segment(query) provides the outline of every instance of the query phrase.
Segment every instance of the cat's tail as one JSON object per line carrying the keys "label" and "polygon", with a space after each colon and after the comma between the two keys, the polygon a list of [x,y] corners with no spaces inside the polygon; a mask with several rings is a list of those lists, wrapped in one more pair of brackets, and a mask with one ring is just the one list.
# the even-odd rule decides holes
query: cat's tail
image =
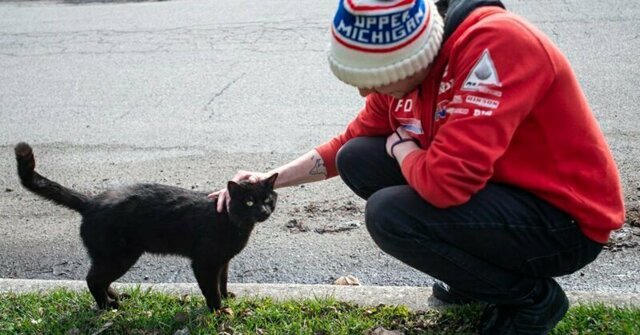
{"label": "cat's tail", "polygon": [[88,207],[91,202],[90,197],[65,187],[42,176],[34,171],[35,167],[35,161],[32,149],[28,143],[20,142],[15,147],[15,152],[17,163],[18,174],[23,186],[33,192],[41,196],[58,204],[80,212],[82,212]]}

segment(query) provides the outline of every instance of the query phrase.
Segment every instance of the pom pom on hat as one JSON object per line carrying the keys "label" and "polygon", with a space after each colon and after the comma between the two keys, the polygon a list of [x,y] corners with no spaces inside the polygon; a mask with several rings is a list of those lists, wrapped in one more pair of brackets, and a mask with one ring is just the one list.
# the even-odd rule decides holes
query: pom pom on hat
{"label": "pom pom on hat", "polygon": [[328,58],[332,72],[343,82],[361,88],[370,88],[389,84],[410,76],[427,67],[436,57],[443,39],[443,22],[432,0],[340,0],[331,28],[331,46]]}

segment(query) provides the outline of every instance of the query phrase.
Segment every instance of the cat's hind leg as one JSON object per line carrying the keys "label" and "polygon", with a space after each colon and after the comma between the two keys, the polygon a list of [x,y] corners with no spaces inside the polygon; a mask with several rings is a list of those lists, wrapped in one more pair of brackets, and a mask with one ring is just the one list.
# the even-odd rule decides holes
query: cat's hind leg
{"label": "cat's hind leg", "polygon": [[219,274],[220,270],[223,266],[222,264],[216,264],[206,260],[198,259],[192,261],[192,267],[199,286],[206,300],[208,308],[212,312],[221,308],[221,298],[219,282],[220,278]]}
{"label": "cat's hind leg", "polygon": [[105,264],[94,262],[91,267],[86,278],[88,288],[93,297],[96,302],[99,309],[105,309],[108,307],[117,308],[117,302],[114,300],[109,298],[107,292],[110,282],[106,278],[109,271]]}
{"label": "cat's hind leg", "polygon": [[141,254],[133,255],[123,258],[117,261],[107,260],[95,260],[92,264],[86,279],[90,291],[100,309],[115,308],[119,308],[119,297],[116,291],[110,287],[111,283],[121,277],[137,260]]}

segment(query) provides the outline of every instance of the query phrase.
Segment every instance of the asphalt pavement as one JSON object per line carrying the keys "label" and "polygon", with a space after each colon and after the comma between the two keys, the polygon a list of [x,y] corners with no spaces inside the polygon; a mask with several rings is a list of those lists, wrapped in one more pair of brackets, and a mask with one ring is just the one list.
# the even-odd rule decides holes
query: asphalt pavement
{"label": "asphalt pavement", "polygon": [[[79,215],[42,201],[21,188],[16,177],[12,146],[19,141],[29,141],[35,149],[39,171],[53,180],[89,193],[132,182],[157,182],[208,191],[218,189],[239,169],[266,170],[286,162],[340,132],[364,103],[355,90],[334,79],[327,65],[328,29],[336,1],[238,1],[174,1],[127,3],[0,2],[0,277],[38,279],[84,279],[89,262],[78,236]],[[640,76],[640,1],[576,0],[519,1],[505,1],[508,8],[526,17],[551,37],[569,58],[606,136],[621,171],[630,223],[614,237],[614,243],[592,264],[573,275],[558,279],[567,290],[612,292],[617,294],[640,293],[639,230],[630,225],[638,219],[640,188],[640,119],[638,115]],[[352,273],[365,285],[430,286],[432,279],[380,252],[363,227],[363,203],[337,179],[327,182],[282,190],[277,211],[270,220],[257,227],[246,250],[231,262],[231,283],[330,284],[338,277]],[[120,281],[153,283],[194,281],[188,262],[177,258],[146,256]]]}

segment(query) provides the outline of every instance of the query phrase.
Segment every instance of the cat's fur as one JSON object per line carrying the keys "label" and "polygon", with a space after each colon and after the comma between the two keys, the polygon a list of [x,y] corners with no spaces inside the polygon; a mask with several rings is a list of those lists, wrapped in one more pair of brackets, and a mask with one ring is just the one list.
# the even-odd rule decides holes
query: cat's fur
{"label": "cat's fur", "polygon": [[138,184],[108,191],[93,197],[82,194],[51,181],[35,172],[35,162],[32,149],[27,143],[19,143],[15,148],[18,171],[22,184],[31,191],[58,204],[79,212],[82,216],[80,234],[91,259],[91,267],[86,278],[89,289],[99,308],[118,307],[118,295],[109,285],[127,272],[144,252],[180,255],[191,259],[193,271],[210,310],[218,310],[221,306],[221,298],[227,298],[227,277],[229,261],[245,247],[255,223],[265,221],[275,208],[277,196],[273,189],[277,174],[256,184],[247,182],[235,183],[230,181],[227,186],[231,199],[228,212],[218,213],[216,209],[216,201],[207,198],[207,194],[159,184]]}

